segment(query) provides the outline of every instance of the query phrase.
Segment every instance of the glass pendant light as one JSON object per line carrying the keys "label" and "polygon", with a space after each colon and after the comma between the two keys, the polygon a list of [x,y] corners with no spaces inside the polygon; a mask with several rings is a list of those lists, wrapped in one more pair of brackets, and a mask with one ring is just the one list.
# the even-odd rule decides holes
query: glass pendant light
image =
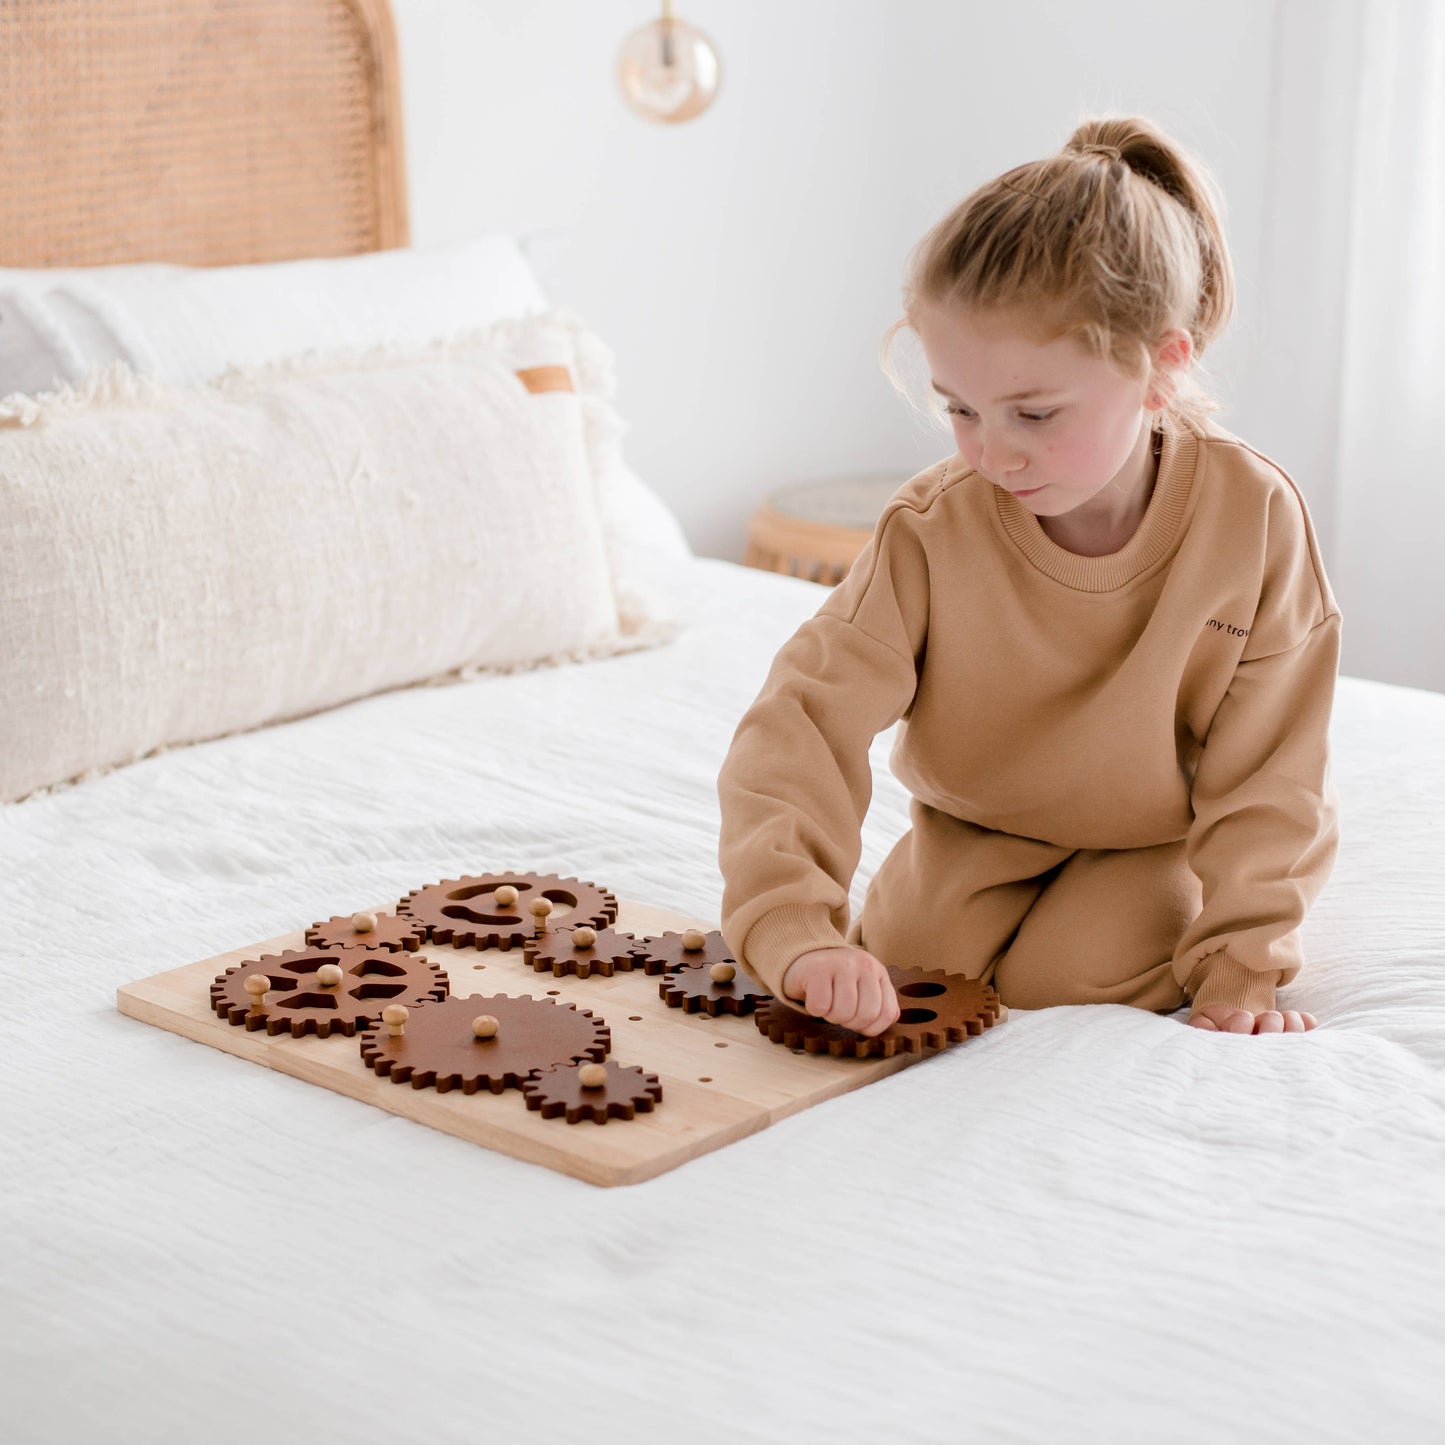
{"label": "glass pendant light", "polygon": [[712,103],[719,85],[720,65],[715,48],[702,32],[673,16],[671,0],[663,0],[662,18],[646,24],[627,37],[618,57],[618,78],[625,100],[635,112],[655,122],[676,123],[696,117]]}

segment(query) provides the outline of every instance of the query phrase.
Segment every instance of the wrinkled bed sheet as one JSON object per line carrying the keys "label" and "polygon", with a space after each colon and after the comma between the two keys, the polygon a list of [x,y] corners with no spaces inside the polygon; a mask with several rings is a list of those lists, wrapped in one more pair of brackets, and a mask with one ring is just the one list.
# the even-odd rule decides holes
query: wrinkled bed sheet
{"label": "wrinkled bed sheet", "polygon": [[[489,1151],[119,1015],[115,987],[466,871],[511,867],[581,875],[630,899],[718,919],[715,777],[738,717],[760,686],[773,652],[824,596],[814,584],[694,558],[661,573],[687,613],[687,632],[670,646],[605,661],[390,693],[288,724],[184,749],[0,811],[1,1142],[0,1383],[7,1441],[703,1442],[934,1441],[1440,1441],[1445,1422],[1445,695],[1342,678],[1332,732],[1344,840],[1334,875],[1305,923],[1306,969],[1284,998],[1321,1022],[1310,1036],[1228,1038],[1117,1005],[1014,1012],[1007,1026],[637,1186],[607,1190]],[[875,742],[877,785],[853,900],[906,824],[905,794],[886,771],[889,734]]]}

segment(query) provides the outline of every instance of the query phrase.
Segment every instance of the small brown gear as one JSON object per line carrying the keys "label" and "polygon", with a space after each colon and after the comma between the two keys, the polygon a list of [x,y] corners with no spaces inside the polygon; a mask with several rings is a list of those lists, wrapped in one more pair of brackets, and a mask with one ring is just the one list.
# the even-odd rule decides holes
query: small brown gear
{"label": "small brown gear", "polygon": [[802,1012],[775,998],[759,1005],[755,1016],[758,1028],[774,1042],[813,1053],[827,1052],[834,1056],[874,1057],[934,1050],[979,1034],[1001,1020],[1004,1010],[992,985],[944,971],[886,966],[900,1000],[900,1020],[878,1035],[866,1036]]}
{"label": "small brown gear", "polygon": [[731,981],[721,982],[712,977],[713,964],[697,964],[682,967],[667,975],[659,986],[660,997],[671,1007],[681,1007],[688,1012],[703,1011],[712,1016],[723,1014],[742,1015],[753,1012],[760,1003],[773,997],[751,978],[738,969]]}
{"label": "small brown gear", "polygon": [[[535,936],[535,923],[528,904],[544,897],[554,906],[546,927],[572,928],[583,925],[601,929],[616,920],[619,906],[616,896],[606,888],[574,878],[524,873],[485,873],[441,882],[411,891],[397,906],[397,914],[427,926],[431,941],[481,949],[495,947],[507,950]],[[495,899],[496,891],[505,885],[517,889],[517,901],[505,907]]]}
{"label": "small brown gear", "polygon": [[344,915],[311,925],[305,932],[305,942],[312,947],[338,950],[397,951],[416,952],[426,940],[426,927],[413,919],[379,912],[370,915],[373,921],[371,928],[364,930],[356,928],[355,919],[362,915]]}
{"label": "small brown gear", "polygon": [[[737,965],[737,960],[719,930],[704,932],[690,929],[679,932],[669,931],[657,936],[645,937],[639,940],[633,951],[642,963],[645,973],[651,975],[670,974],[685,966],[725,962]],[[689,949],[684,941],[692,933],[701,933],[704,945],[699,949]]]}
{"label": "small brown gear", "polygon": [[603,1064],[608,1077],[600,1087],[586,1087],[580,1080],[582,1065],[559,1066],[539,1072],[521,1085],[528,1109],[540,1110],[543,1118],[565,1117],[567,1123],[574,1124],[589,1118],[601,1126],[611,1117],[632,1120],[637,1111],[650,1112],[663,1098],[659,1077],[638,1067],[626,1067],[609,1060]]}
{"label": "small brown gear", "polygon": [[584,979],[594,973],[611,978],[616,971],[630,972],[639,965],[632,951],[639,941],[633,935],[609,929],[593,930],[595,941],[589,945],[578,944],[574,938],[574,931],[564,927],[550,930],[540,938],[529,938],[523,946],[525,958],[537,972],[549,971],[556,977],[572,974]]}
{"label": "small brown gear", "polygon": [[[311,1031],[326,1039],[334,1029],[348,1036],[379,1019],[382,1009],[393,1002],[412,1007],[447,997],[448,975],[427,957],[358,950],[312,949],[290,950],[241,962],[219,975],[209,987],[213,1010],[232,1024],[254,1031],[264,1027],[270,1036],[285,1032],[300,1037]],[[244,985],[251,975],[263,975],[271,981],[265,1006],[259,1010]],[[330,986],[319,983],[317,972],[328,963],[341,969],[342,982]]]}
{"label": "small brown gear", "polygon": [[[398,1084],[409,1082],[413,1088],[433,1086],[441,1093],[457,1088],[470,1095],[483,1086],[495,1094],[519,1085],[541,1069],[604,1059],[611,1044],[610,1031],[603,1020],[567,1001],[500,994],[459,996],[413,1009],[396,1038],[384,1023],[371,1028],[360,1040],[361,1057],[369,1067]],[[485,1015],[496,1021],[496,1030],[490,1037],[478,1037],[472,1023]]]}

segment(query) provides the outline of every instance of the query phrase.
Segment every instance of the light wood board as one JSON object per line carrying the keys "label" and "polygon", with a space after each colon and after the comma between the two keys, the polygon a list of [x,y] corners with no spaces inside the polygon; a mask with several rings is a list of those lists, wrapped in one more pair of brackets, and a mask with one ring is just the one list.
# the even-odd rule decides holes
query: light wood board
{"label": "light wood board", "polygon": [[[117,989],[120,1012],[448,1133],[595,1184],[608,1186],[641,1182],[768,1126],[772,1122],[918,1062],[919,1054],[857,1060],[795,1051],[767,1040],[751,1015],[714,1017],[667,1006],[658,994],[662,976],[633,972],[582,979],[535,972],[518,946],[506,951],[426,945],[421,952],[446,970],[453,996],[482,993],[557,998],[590,1010],[611,1029],[610,1060],[658,1075],[664,1095],[651,1113],[573,1125],[528,1109],[520,1089],[466,1094],[399,1085],[367,1068],[360,1056],[359,1037],[272,1036],[229,1024],[210,1009],[209,985],[226,967],[305,944],[300,931],[174,969]],[[616,928],[640,937],[711,925],[665,910],[620,901]]]}

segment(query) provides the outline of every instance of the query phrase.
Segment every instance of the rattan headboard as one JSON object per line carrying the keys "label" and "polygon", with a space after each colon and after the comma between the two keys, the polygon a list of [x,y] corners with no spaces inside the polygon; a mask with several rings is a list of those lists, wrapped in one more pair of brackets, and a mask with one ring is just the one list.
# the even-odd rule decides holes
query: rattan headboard
{"label": "rattan headboard", "polygon": [[145,260],[213,265],[359,253],[408,243],[408,229],[396,41],[387,0],[0,0],[0,267],[80,266]]}

